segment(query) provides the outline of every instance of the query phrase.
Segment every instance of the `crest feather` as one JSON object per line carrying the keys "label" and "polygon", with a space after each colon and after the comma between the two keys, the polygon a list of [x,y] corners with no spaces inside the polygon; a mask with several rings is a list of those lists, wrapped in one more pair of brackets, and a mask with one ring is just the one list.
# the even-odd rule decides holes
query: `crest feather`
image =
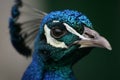
{"label": "crest feather", "polygon": [[[28,4],[26,3],[24,3],[20,0],[15,0],[15,4],[12,8],[11,13],[11,17],[9,23],[9,27],[10,31],[11,41],[15,49],[21,54],[27,57],[31,56],[32,53],[34,48],[33,45],[34,47],[34,41],[37,34],[39,30],[39,27],[44,16],[47,15],[46,13],[35,8],[34,8]],[[30,20],[25,21],[21,23],[21,22],[18,21],[21,16],[22,11],[19,10],[20,6],[21,8],[23,7],[26,6],[37,14],[38,14],[36,19]],[[34,16],[34,13],[33,14]]]}

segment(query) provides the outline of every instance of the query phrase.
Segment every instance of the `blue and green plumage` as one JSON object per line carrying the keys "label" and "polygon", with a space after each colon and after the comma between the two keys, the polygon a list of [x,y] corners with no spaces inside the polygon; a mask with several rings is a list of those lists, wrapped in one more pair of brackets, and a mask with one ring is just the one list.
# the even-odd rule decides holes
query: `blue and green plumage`
{"label": "blue and green plumage", "polygon": [[[41,16],[40,18],[36,19],[37,22],[34,21],[36,20],[26,22],[24,23],[19,23],[17,22],[19,18],[21,13],[20,14],[19,8],[23,5],[21,0],[16,0],[16,4],[12,7],[12,11],[11,15],[12,15],[9,22],[9,27],[10,31],[11,41],[16,50],[23,55],[27,57],[31,55],[32,52],[32,61],[30,65],[28,67],[23,76],[22,80],[76,80],[73,73],[72,68],[73,65],[79,60],[89,53],[93,47],[101,47],[101,45],[92,44],[92,46],[91,47],[90,41],[93,42],[99,37],[98,33],[90,29],[93,29],[92,24],[88,18],[83,14],[79,12],[71,10],[55,11],[48,14],[45,13],[40,11],[39,13]],[[31,26],[26,30],[25,31],[25,27],[21,27],[23,26],[27,23],[31,23],[29,22],[35,22],[35,24],[38,24],[39,22],[39,25]],[[110,47],[107,43],[108,47],[104,46],[103,47],[110,49]],[[34,46],[30,46],[32,42],[34,42]],[[86,45],[82,48],[82,44],[84,44]],[[32,29],[33,31],[29,30]],[[94,34],[92,33],[93,31],[94,33]],[[88,44],[85,43],[90,43]]]}
{"label": "blue and green plumage", "polygon": [[47,22],[53,21],[54,20],[58,20],[58,21],[67,23],[72,26],[74,27],[78,25],[78,26],[82,24],[84,24],[91,28],[92,28],[92,24],[88,18],[83,14],[79,12],[71,10],[66,10],[62,11],[57,11],[49,13],[49,15],[45,16],[42,23],[45,24]]}

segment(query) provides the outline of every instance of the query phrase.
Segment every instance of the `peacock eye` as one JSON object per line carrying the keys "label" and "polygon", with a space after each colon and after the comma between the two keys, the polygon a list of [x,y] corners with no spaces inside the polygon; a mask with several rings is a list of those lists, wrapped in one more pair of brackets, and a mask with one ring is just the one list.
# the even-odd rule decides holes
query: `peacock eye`
{"label": "peacock eye", "polygon": [[63,29],[59,27],[54,27],[53,29],[52,27],[51,34],[54,38],[59,38],[63,36],[64,34],[65,36],[66,31]]}

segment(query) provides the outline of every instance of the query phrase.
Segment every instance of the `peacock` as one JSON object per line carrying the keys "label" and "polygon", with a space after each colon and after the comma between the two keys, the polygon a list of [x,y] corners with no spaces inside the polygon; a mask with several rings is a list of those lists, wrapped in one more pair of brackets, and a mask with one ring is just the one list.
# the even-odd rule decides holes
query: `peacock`
{"label": "peacock", "polygon": [[[75,63],[85,56],[89,54],[91,50],[95,47],[105,48],[109,50],[112,50],[111,46],[107,40],[103,37],[96,31],[94,29],[91,22],[83,13],[73,10],[66,9],[66,10],[59,11],[55,11],[48,13],[38,10],[25,3],[24,3],[20,0],[15,0],[15,4],[13,6],[11,10],[11,16],[9,19],[9,27],[11,39],[11,42],[15,49],[21,54],[26,57],[28,57],[32,56],[32,60],[30,64],[26,70],[23,75],[22,80],[76,80],[76,79],[73,72],[72,67]],[[24,6],[24,5],[30,8],[36,13],[40,15],[37,19],[26,21],[22,23],[18,21],[20,17],[21,13],[20,8]]]}

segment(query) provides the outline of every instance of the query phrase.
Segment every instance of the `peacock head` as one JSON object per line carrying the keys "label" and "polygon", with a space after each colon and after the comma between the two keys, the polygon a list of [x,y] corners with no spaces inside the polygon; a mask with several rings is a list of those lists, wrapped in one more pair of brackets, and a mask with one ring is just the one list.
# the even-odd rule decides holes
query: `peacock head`
{"label": "peacock head", "polygon": [[98,32],[97,32],[93,29],[92,24],[88,18],[86,16],[79,12],[71,10],[65,10],[63,11],[58,11],[52,12],[47,15],[43,18],[40,27],[39,31],[40,30],[35,43],[35,50],[36,48],[39,52],[39,53],[43,54],[46,59],[47,60],[51,59],[53,63],[54,62],[62,62],[65,64],[71,63],[72,64],[74,63],[80,59],[84,56],[89,53],[89,52],[93,47],[97,47],[106,48],[110,50],[111,50],[111,47],[109,43],[104,37],[100,36]]}

